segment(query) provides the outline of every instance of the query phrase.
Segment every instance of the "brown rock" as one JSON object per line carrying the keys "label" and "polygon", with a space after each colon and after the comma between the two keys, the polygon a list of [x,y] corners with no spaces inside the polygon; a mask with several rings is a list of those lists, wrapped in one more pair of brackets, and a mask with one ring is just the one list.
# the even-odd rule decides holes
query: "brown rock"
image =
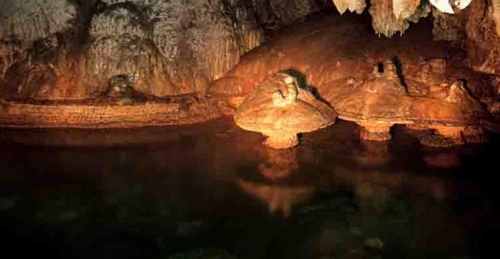
{"label": "brown rock", "polygon": [[277,149],[289,148],[298,144],[297,133],[310,132],[325,127],[333,123],[337,115],[328,105],[318,100],[309,92],[297,87],[297,80],[293,77],[285,73],[277,73],[272,75],[262,82],[245,100],[238,108],[234,118],[237,125],[246,130],[260,132],[269,138],[264,143],[266,146]]}

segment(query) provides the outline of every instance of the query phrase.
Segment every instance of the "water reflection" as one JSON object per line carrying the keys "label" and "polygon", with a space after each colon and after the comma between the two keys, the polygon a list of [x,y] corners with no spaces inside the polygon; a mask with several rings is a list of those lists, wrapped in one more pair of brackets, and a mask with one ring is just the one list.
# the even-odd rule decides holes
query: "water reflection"
{"label": "water reflection", "polygon": [[316,188],[313,186],[285,186],[275,185],[271,183],[254,183],[240,179],[238,179],[237,182],[239,187],[246,193],[267,205],[270,213],[273,214],[280,210],[284,218],[290,216],[292,209],[294,205],[307,200],[313,196]]}
{"label": "water reflection", "polygon": [[271,214],[281,212],[282,216],[286,217],[290,216],[293,206],[312,197],[315,191],[315,186],[304,186],[304,184],[295,185],[285,184],[286,180],[293,174],[298,172],[299,168],[299,163],[297,159],[297,148],[279,150],[266,148],[259,153],[264,153],[263,158],[263,162],[259,163],[257,170],[264,180],[263,182],[256,179],[249,179],[242,177],[238,177],[236,181],[237,185],[247,194],[259,201],[267,205],[268,209]]}
{"label": "water reflection", "polygon": [[382,168],[351,168],[340,166],[331,174],[331,180],[339,185],[345,185],[355,193],[356,197],[363,199],[368,197],[377,199],[380,203],[378,207],[383,208],[383,201],[394,195],[420,195],[432,198],[436,201],[440,202],[450,197],[455,187],[453,181],[437,175],[416,174],[409,171],[381,169]]}
{"label": "water reflection", "polygon": [[299,166],[297,159],[297,151],[295,148],[280,150],[267,148],[265,151],[265,161],[259,164],[258,169],[259,173],[267,179],[272,181],[273,180],[278,180],[286,177],[298,170]]}
{"label": "water reflection", "polygon": [[[84,146],[85,140],[75,140],[76,146],[47,145],[23,145],[15,142],[28,141],[26,133],[12,142],[0,144],[0,226],[3,237],[10,240],[5,246],[37,247],[44,254],[62,253],[62,257],[73,258],[82,251],[81,258],[144,258],[167,258],[178,255],[222,253],[236,255],[240,258],[445,258],[475,258],[474,254],[485,255],[483,241],[496,238],[498,211],[476,182],[484,178],[474,173],[478,165],[495,164],[496,150],[487,150],[472,159],[467,157],[476,156],[473,149],[418,149],[396,137],[389,143],[358,142],[358,136],[352,133],[352,124],[346,124],[305,135],[298,147],[286,150],[263,149],[260,135],[242,131],[225,122],[217,127],[209,125],[180,132],[157,129],[139,133],[150,141],[126,145],[121,142],[123,132],[99,145]],[[460,167],[428,166],[427,156],[445,157],[445,162],[460,158]],[[459,179],[461,174],[470,176],[473,181]],[[34,143],[45,143],[56,138],[47,138]],[[59,139],[72,139],[61,135]],[[154,141],[156,134],[163,135]]]}
{"label": "water reflection", "polygon": [[435,152],[429,153],[424,155],[423,158],[426,164],[432,167],[447,168],[456,168],[460,167],[461,164],[460,157],[459,153],[457,151],[453,151],[445,150],[446,151]]}
{"label": "water reflection", "polygon": [[385,141],[381,142],[377,141],[362,141],[354,153],[354,158],[357,163],[364,165],[381,165],[389,163],[391,158],[389,151],[389,143],[391,142]]}

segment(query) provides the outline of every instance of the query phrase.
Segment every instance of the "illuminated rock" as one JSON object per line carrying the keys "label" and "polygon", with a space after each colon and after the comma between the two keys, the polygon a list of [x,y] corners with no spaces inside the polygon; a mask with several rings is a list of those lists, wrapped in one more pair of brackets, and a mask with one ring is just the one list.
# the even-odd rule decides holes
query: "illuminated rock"
{"label": "illuminated rock", "polygon": [[441,90],[431,92],[427,97],[419,98],[415,98],[412,105],[412,112],[415,124],[422,129],[431,129],[435,131],[435,134],[422,138],[421,143],[425,145],[434,146],[450,146],[461,145],[465,143],[475,143],[485,141],[485,135],[483,129],[485,122],[490,119],[490,115],[484,104],[473,98],[465,87],[463,81],[456,81],[450,84],[443,84]]}
{"label": "illuminated rock", "polygon": [[282,73],[277,73],[270,76],[259,85],[243,102],[237,109],[234,119],[237,125],[246,130],[260,132],[268,138],[264,143],[266,146],[277,149],[283,149],[292,147],[298,144],[298,133],[310,132],[331,125],[335,120],[337,114],[326,104],[318,100],[309,92],[298,87],[296,79],[288,74]]}
{"label": "illuminated rock", "polygon": [[360,134],[362,139],[378,141],[391,140],[390,129],[394,124],[409,124],[414,123],[409,116],[411,105],[411,99],[400,82],[395,70],[394,64],[387,62],[384,67],[385,71],[381,73],[375,71],[371,78],[358,87],[354,87],[344,93],[333,96],[329,96],[325,97],[331,104],[341,119],[355,122],[362,127]]}
{"label": "illuminated rock", "polygon": [[409,22],[417,22],[422,17],[426,17],[429,11],[428,6],[424,4],[416,7],[413,7],[414,3],[409,2],[406,8],[401,7],[402,3],[395,2],[391,0],[371,0],[371,7],[369,8],[369,12],[372,17],[372,27],[378,35],[382,34],[387,37],[391,37],[395,34],[399,32],[400,35],[410,27]]}
{"label": "illuminated rock", "polygon": [[361,14],[364,10],[366,6],[366,1],[364,0],[333,0],[333,2],[340,14],[343,14],[347,9],[351,12],[356,12],[357,14]]}

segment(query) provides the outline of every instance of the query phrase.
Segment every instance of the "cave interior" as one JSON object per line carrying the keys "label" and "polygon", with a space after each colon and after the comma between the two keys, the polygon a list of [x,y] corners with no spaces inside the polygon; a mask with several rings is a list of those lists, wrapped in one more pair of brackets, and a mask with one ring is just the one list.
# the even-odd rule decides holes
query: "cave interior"
{"label": "cave interior", "polygon": [[65,0],[1,0],[0,7],[0,228],[4,237],[11,240],[0,247],[20,253],[16,246],[26,246],[63,258],[138,258],[487,258],[500,227],[500,213],[495,185],[489,178],[496,171],[500,140],[500,0]]}

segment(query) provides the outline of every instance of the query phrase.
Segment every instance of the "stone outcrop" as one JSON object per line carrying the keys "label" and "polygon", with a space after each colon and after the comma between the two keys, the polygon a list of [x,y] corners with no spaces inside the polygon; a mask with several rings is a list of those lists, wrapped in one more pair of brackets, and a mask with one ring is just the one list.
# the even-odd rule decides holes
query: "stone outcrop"
{"label": "stone outcrop", "polygon": [[[488,92],[488,97],[476,95],[482,101],[487,100],[490,112],[500,110],[497,100],[500,95],[498,74],[500,69],[500,0],[473,1],[469,0],[452,1],[438,0],[425,1],[413,0],[254,0],[250,1],[236,0],[217,1],[213,0],[95,0],[81,1],[59,0],[5,0],[0,3],[0,98],[9,102],[31,103],[43,100],[104,100],[109,91],[109,81],[122,75],[127,78],[129,86],[126,91],[135,94],[115,98],[114,104],[134,103],[137,96],[153,99],[186,94],[201,96],[209,92],[220,97],[220,93],[230,97],[230,110],[236,108],[250,91],[268,75],[286,69],[294,69],[301,72],[315,71],[307,74],[312,86],[344,81],[357,86],[368,74],[357,59],[365,59],[370,52],[369,63],[381,62],[390,56],[363,46],[364,42],[360,36],[366,28],[362,26],[351,26],[348,30],[332,29],[331,55],[311,54],[308,49],[317,48],[319,28],[296,28],[309,31],[303,34],[301,48],[286,50],[295,30],[285,27],[297,21],[309,19],[313,13],[326,9],[335,10],[348,19],[346,12],[370,15],[372,28],[382,42],[386,40],[395,46],[392,55],[402,49],[397,36],[406,33],[409,28],[426,17],[432,17],[434,40],[451,42],[451,47],[462,51],[447,57],[490,77],[488,90],[472,88],[475,94]],[[264,42],[267,32],[278,29],[288,30],[289,35],[278,39],[282,45],[255,50]],[[342,77],[353,69],[359,72],[360,78]],[[241,58],[252,49],[251,58]],[[261,64],[251,61],[253,55],[254,60],[260,60]],[[361,46],[350,50],[350,45]],[[341,33],[350,33],[349,39]]]}
{"label": "stone outcrop", "polygon": [[129,77],[137,91],[161,97],[190,93],[202,94],[210,81],[218,78],[238,63],[241,55],[259,45],[263,40],[263,32],[251,7],[244,5],[242,1],[188,1],[184,0],[138,1],[87,1],[75,4],[71,1],[9,1],[1,2],[0,21],[0,91],[4,99],[26,100],[31,99],[85,99],[100,95],[106,88],[110,77],[123,74]]}

